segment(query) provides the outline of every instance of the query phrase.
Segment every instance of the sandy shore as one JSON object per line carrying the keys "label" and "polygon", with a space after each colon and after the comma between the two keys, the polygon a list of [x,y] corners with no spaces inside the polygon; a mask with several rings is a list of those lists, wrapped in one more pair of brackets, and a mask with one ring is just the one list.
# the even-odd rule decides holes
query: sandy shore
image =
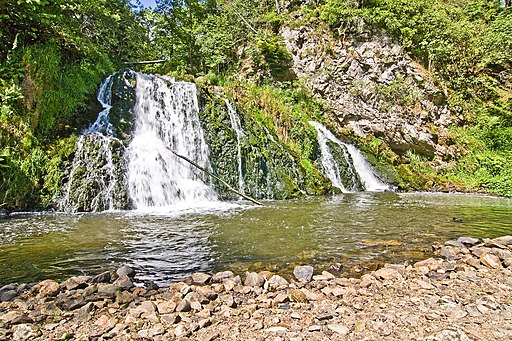
{"label": "sandy shore", "polygon": [[229,271],[212,274],[197,273],[185,281],[164,289],[153,287],[136,287],[132,281],[135,271],[127,267],[95,276],[72,277],[62,283],[46,280],[34,285],[9,285],[0,289],[0,340],[277,340],[418,340],[512,340],[512,256],[512,237],[502,237],[491,240],[460,238],[436,247],[436,258],[430,258],[411,265],[387,264],[382,268],[359,278],[339,278],[327,272],[317,273],[309,265],[296,267],[293,278],[285,278],[270,272],[235,274]]}

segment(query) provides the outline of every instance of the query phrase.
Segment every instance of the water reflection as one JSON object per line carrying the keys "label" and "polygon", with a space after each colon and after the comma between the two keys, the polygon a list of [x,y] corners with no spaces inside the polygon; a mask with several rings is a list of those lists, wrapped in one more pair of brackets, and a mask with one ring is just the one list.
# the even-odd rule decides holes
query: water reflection
{"label": "water reflection", "polygon": [[[57,214],[21,215],[0,220],[0,284],[16,281],[25,282],[49,278],[62,279],[72,274],[95,273],[126,263],[139,268],[139,280],[154,280],[164,284],[183,277],[194,271],[215,271],[230,268],[239,271],[245,268],[290,270],[295,263],[310,263],[319,266],[339,268],[341,272],[351,272],[357,264],[389,261],[400,262],[424,257],[431,244],[464,235],[479,237],[494,237],[512,233],[511,199],[478,196],[414,193],[351,193],[332,197],[270,202],[267,208],[231,205],[221,210],[194,211],[183,214],[147,214],[128,212],[71,215]],[[461,218],[461,223],[453,222],[452,217]]]}

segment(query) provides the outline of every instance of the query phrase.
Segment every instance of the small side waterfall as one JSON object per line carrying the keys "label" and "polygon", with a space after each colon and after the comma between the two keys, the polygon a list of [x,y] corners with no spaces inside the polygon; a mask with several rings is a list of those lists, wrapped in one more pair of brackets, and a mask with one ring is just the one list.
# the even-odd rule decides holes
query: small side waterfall
{"label": "small side waterfall", "polygon": [[390,188],[377,178],[371,167],[362,154],[355,146],[342,142],[323,125],[314,121],[309,122],[317,131],[317,136],[321,154],[321,162],[324,173],[331,181],[333,186],[338,187],[343,193],[364,190],[369,191],[383,191]]}
{"label": "small side waterfall", "polygon": [[137,78],[135,114],[136,118],[132,141],[128,148],[128,184],[130,196],[135,209],[142,209],[152,207],[163,207],[172,205],[195,206],[200,203],[216,200],[216,195],[212,187],[207,184],[201,171],[176,156],[173,152],[185,156],[205,168],[212,169],[209,160],[209,149],[198,117],[199,109],[195,84],[185,82],[177,82],[157,76],[138,73]]}
{"label": "small side waterfall", "polygon": [[228,99],[224,99],[229,115],[232,128],[235,130],[237,141],[237,150],[238,172],[238,190],[243,193],[244,191],[244,177],[242,169],[242,162],[241,143],[242,139],[246,137],[241,125],[240,119],[235,110]]}
{"label": "small side waterfall", "polygon": [[97,98],[104,108],[98,115],[96,121],[87,128],[79,138],[75,155],[67,184],[64,188],[63,194],[59,204],[60,208],[67,211],[86,211],[91,210],[96,211],[120,209],[127,202],[125,187],[126,180],[125,175],[126,163],[121,159],[125,149],[123,143],[113,136],[113,129],[109,119],[109,114],[111,107],[112,76],[109,76],[100,86]]}

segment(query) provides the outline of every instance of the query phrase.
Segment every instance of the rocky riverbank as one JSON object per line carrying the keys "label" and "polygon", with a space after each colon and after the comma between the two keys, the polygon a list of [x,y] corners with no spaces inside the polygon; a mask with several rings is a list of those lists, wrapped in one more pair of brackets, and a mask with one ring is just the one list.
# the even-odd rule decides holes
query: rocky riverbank
{"label": "rocky riverbank", "polygon": [[466,340],[511,339],[512,334],[512,235],[490,240],[460,238],[435,247],[437,256],[412,264],[386,264],[383,268],[358,278],[339,278],[328,272],[317,274],[311,266],[296,266],[293,278],[285,278],[269,272],[247,273],[242,277],[229,271],[212,274],[196,273],[184,282],[176,283],[164,289],[155,286],[139,287],[133,284],[134,271],[128,267],[90,277],[84,276],[70,278],[62,283],[46,280],[34,285],[8,285],[0,289],[0,340],[174,340],[363,340],[386,339]]}

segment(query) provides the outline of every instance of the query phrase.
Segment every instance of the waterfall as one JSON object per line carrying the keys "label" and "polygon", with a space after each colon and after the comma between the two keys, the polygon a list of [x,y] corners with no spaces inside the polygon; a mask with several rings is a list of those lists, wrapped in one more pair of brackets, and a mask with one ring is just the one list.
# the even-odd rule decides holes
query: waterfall
{"label": "waterfall", "polygon": [[228,99],[224,99],[229,115],[232,128],[235,130],[237,142],[237,151],[238,173],[238,188],[240,192],[244,193],[244,181],[242,169],[242,165],[241,142],[244,137],[245,139],[245,134],[242,129],[240,119],[236,112],[236,111],[229,101]]}
{"label": "waterfall", "polygon": [[362,190],[373,191],[380,191],[389,190],[388,186],[378,179],[371,167],[362,154],[355,146],[342,142],[323,125],[314,121],[309,122],[317,131],[317,137],[321,154],[321,162],[324,173],[331,181],[333,186],[338,187],[343,193]]}
{"label": "waterfall", "polygon": [[177,157],[173,152],[188,158],[207,169],[212,169],[209,160],[209,151],[198,116],[199,108],[195,84],[184,82],[175,82],[170,79],[145,74],[137,73],[136,80],[135,128],[132,140],[128,148],[127,156],[128,160],[128,189],[134,208],[139,209],[154,207],[164,207],[174,205],[185,207],[193,206],[216,199],[216,195],[212,187],[207,185],[202,172],[190,164]]}
{"label": "waterfall", "polygon": [[[59,207],[66,211],[85,211],[89,210],[96,211],[120,209],[126,201],[124,187],[126,182],[125,175],[125,164],[121,159],[125,148],[122,142],[113,136],[113,128],[109,120],[111,105],[111,92],[113,79],[110,75],[101,85],[97,97],[103,108],[96,120],[79,137],[75,154],[68,181],[64,188],[62,198],[59,203]],[[118,163],[113,160],[120,160]]]}
{"label": "waterfall", "polygon": [[198,118],[199,108],[196,88],[194,84],[185,82],[176,82],[169,78],[130,72],[127,84],[125,79],[125,91],[128,83],[135,79],[135,105],[133,109],[134,130],[130,132],[126,147],[115,135],[119,127],[113,127],[109,115],[112,107],[113,77],[108,77],[101,85],[97,97],[103,108],[96,120],[80,135],[68,180],[64,187],[59,206],[64,211],[95,211],[125,209],[132,208],[142,210],[154,209],[175,210],[203,206],[217,199],[215,192],[202,172],[182,159],[177,157],[174,153],[184,156],[210,171],[209,150]]}

